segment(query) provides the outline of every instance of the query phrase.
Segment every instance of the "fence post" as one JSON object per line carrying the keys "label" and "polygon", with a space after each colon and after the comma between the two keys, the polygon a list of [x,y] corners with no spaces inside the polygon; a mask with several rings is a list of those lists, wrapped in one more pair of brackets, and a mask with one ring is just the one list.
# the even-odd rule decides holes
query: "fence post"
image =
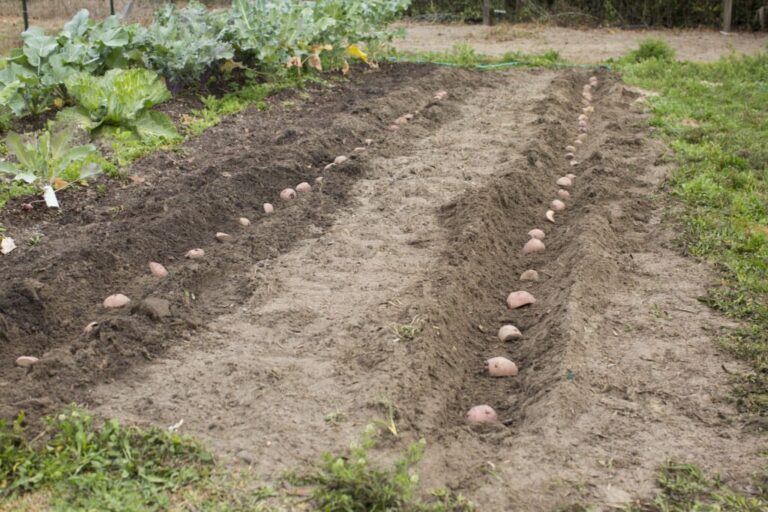
{"label": "fence post", "polygon": [[723,31],[727,33],[731,31],[732,20],[733,4],[733,0],[723,0]]}
{"label": "fence post", "polygon": [[110,10],[110,15],[115,15],[115,13],[114,0],[109,0]]}
{"label": "fence post", "polygon": [[24,25],[24,29],[25,31],[29,28],[28,9],[27,4],[27,0],[22,0],[22,12]]}
{"label": "fence post", "polygon": [[490,0],[483,0],[483,6],[482,10],[483,18],[483,24],[487,26],[491,26],[491,15]]}

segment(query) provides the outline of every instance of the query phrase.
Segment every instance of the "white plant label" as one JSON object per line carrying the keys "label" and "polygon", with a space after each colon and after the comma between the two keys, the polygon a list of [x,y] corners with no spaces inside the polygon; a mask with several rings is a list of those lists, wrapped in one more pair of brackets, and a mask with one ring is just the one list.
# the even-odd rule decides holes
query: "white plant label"
{"label": "white plant label", "polygon": [[13,239],[9,237],[2,237],[0,243],[0,253],[4,254],[4,255],[9,253],[14,250],[16,246]]}
{"label": "white plant label", "polygon": [[59,204],[54,190],[51,186],[45,186],[44,189],[44,196],[43,196],[47,206],[50,208],[59,208]]}

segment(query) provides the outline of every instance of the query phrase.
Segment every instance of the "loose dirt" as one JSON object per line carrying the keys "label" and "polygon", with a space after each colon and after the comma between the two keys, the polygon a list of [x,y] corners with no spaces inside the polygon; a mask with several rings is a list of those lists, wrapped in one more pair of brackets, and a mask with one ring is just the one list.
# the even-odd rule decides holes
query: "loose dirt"
{"label": "loose dirt", "polygon": [[[132,422],[171,426],[184,420],[180,431],[203,438],[226,463],[250,466],[267,480],[316,459],[321,451],[343,449],[370,421],[394,419],[400,433],[383,447],[396,452],[420,436],[428,440],[426,457],[419,468],[426,487],[446,486],[470,496],[482,510],[547,510],[578,501],[604,508],[652,494],[655,468],[670,457],[695,463],[742,484],[759,464],[760,443],[726,399],[728,373],[742,368],[716,349],[716,338],[729,324],[697,301],[711,280],[708,268],[678,254],[658,190],[667,171],[659,159],[665,149],[650,138],[640,96],[611,75],[601,74],[588,136],[572,169],[563,155],[576,136],[586,71],[518,71],[484,74],[422,66],[388,66],[330,90],[316,90],[264,112],[246,111],[184,146],[180,153],[164,153],[139,161],[131,172],[146,178],[142,185],[65,196],[63,215],[6,213],[0,220],[18,240],[41,231],[43,245],[22,248],[1,260],[0,413],[9,417],[22,407],[41,415],[75,399],[105,415]],[[98,303],[115,291],[128,294],[137,303],[149,296],[170,300],[172,317],[157,323],[135,307],[105,314]],[[265,216],[259,208],[283,188],[324,174],[323,186]],[[550,225],[543,216],[557,190],[555,179],[571,171],[577,175],[567,209]],[[507,356],[521,367],[517,378],[492,379],[482,374],[483,361],[494,356]],[[482,402],[495,407],[502,423],[472,428],[462,421],[466,409]],[[520,252],[532,227],[546,230],[546,252],[525,256]],[[520,311],[505,309],[507,293],[526,288],[539,302]],[[524,339],[504,345],[495,333],[506,322],[522,328]],[[170,277],[158,284],[145,269],[150,258],[169,267]],[[11,367],[21,353],[43,357],[30,373]],[[206,249],[206,259],[193,262],[180,257],[196,245]],[[540,271],[542,281],[523,284],[519,275],[529,267]],[[347,163],[323,173],[323,166],[341,153],[353,157]],[[416,117],[393,132],[387,126],[406,112]],[[100,325],[89,337],[79,333],[90,320]],[[217,230],[233,234],[233,242],[216,243]],[[375,142],[364,152],[351,152],[369,137]],[[241,215],[253,220],[247,229],[236,224]],[[439,88],[449,92],[445,101],[432,98]]]}
{"label": "loose dirt", "polygon": [[636,49],[639,43],[646,38],[658,38],[666,41],[676,50],[678,59],[699,62],[712,62],[733,52],[751,54],[765,50],[768,43],[768,32],[737,32],[727,35],[709,29],[669,30],[577,29],[531,24],[501,24],[491,27],[479,25],[411,23],[398,23],[397,26],[405,28],[407,37],[394,43],[399,50],[412,51],[448,51],[457,43],[470,43],[478,53],[495,56],[501,56],[508,52],[540,53],[553,49],[569,62],[580,63],[596,63],[626,55],[630,51]]}

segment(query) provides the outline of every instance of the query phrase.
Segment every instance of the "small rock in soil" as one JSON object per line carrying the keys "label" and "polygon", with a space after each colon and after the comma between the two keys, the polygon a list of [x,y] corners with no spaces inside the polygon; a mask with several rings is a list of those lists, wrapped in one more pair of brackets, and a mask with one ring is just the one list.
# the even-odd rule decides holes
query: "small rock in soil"
{"label": "small rock in soil", "polygon": [[242,451],[237,452],[236,457],[247,464],[251,465],[257,460],[255,455],[252,453],[245,450],[240,450]]}
{"label": "small rock in soil", "polygon": [[525,271],[521,274],[520,280],[523,281],[539,281],[539,275],[537,271],[530,269]]}
{"label": "small rock in soil", "polygon": [[170,307],[170,302],[164,299],[152,297],[148,297],[142,301],[140,308],[141,312],[142,312],[154,320],[159,320],[163,318],[171,316]]}
{"label": "small rock in soil", "polygon": [[21,356],[16,359],[15,364],[20,367],[27,368],[32,366],[38,363],[39,359],[35,357],[29,356]]}

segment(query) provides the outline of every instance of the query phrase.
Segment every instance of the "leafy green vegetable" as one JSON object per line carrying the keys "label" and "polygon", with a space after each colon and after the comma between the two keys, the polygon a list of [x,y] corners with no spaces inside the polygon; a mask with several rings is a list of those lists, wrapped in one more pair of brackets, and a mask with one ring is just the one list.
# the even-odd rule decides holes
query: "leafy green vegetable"
{"label": "leafy green vegetable", "polygon": [[97,132],[109,127],[119,127],[131,130],[140,138],[159,137],[170,139],[178,136],[176,129],[169,117],[159,112],[149,111],[150,108],[170,98],[170,93],[158,75],[152,71],[141,69],[133,69],[127,70],[118,69],[109,71],[102,77],[96,77],[86,73],[80,73],[67,78],[65,82],[69,94],[76,99],[79,105],[62,111],[58,119],[71,122],[92,132]]}
{"label": "leafy green vegetable", "polygon": [[[67,172],[71,172],[73,164],[81,163],[98,151],[93,145],[86,145],[70,147],[71,131],[63,128],[57,132],[45,131],[38,137],[26,142],[19,134],[12,132],[8,134],[6,144],[8,151],[16,157],[19,163],[0,162],[0,174],[11,174],[13,179],[36,185],[41,188],[54,185]],[[75,166],[75,179],[82,180],[95,176],[102,171],[97,164],[91,164]]]}
{"label": "leafy green vegetable", "polygon": [[318,70],[323,70],[320,53],[327,66],[345,68],[346,50],[364,44],[367,52],[375,51],[380,43],[389,40],[395,32],[388,29],[388,24],[408,6],[410,0],[318,0],[310,2],[263,0],[233,0],[232,7],[226,10],[207,11],[200,3],[192,3],[180,10],[171,5],[162,8],[147,29],[138,24],[124,24],[116,15],[101,21],[92,20],[87,10],[81,10],[67,23],[58,35],[48,35],[42,28],[32,27],[23,33],[24,46],[12,52],[8,59],[0,61],[0,113],[11,111],[16,116],[41,113],[66,96],[65,81],[79,73],[87,73],[99,77],[113,70],[142,66],[161,73],[173,88],[191,85],[234,57],[254,68],[271,72],[287,64],[300,67],[307,63]]}
{"label": "leafy green vegetable", "polygon": [[200,79],[203,75],[211,70],[216,63],[232,58],[234,54],[232,46],[222,40],[221,33],[223,29],[216,21],[218,15],[210,12],[199,3],[193,2],[180,11],[173,4],[166,4],[155,16],[155,22],[146,30],[144,42],[153,50],[144,54],[144,62],[147,67],[161,73],[175,86],[189,85]]}

